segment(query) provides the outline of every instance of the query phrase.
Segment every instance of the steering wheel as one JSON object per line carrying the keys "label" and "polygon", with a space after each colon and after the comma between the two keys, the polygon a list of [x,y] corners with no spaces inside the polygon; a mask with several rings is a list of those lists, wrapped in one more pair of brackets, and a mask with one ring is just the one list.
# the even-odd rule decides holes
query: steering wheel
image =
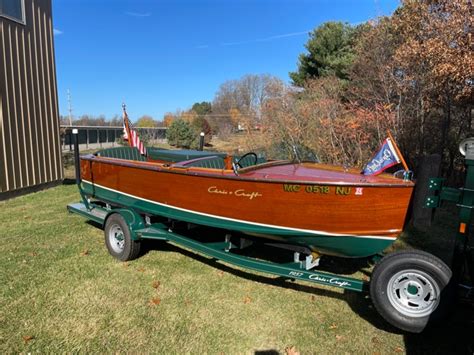
{"label": "steering wheel", "polygon": [[248,152],[241,157],[239,159],[237,162],[233,162],[232,165],[233,170],[236,175],[238,175],[238,170],[243,167],[241,164],[242,161],[249,156],[252,156],[254,159],[254,161],[252,165],[256,165],[258,161],[258,157],[256,153],[252,152]]}
{"label": "steering wheel", "polygon": [[254,160],[254,161],[252,165],[256,165],[258,161],[258,158],[256,153],[252,152],[249,152],[245,154],[235,163],[237,167],[242,168],[244,167],[240,164],[245,158],[247,158],[249,156],[253,156]]}

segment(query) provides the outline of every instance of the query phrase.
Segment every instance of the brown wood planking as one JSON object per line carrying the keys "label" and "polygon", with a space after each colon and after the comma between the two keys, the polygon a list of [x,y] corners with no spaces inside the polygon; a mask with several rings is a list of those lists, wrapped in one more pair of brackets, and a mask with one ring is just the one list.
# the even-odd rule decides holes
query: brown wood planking
{"label": "brown wood planking", "polygon": [[25,0],[25,25],[0,16],[0,140],[0,192],[11,191],[63,179],[59,133],[59,120],[51,12],[51,0]]}
{"label": "brown wood planking", "polygon": [[[214,176],[201,174],[199,169],[184,169],[177,171],[162,169],[161,171],[139,168],[151,163],[134,162],[133,166],[127,166],[111,163],[111,159],[100,159],[81,160],[82,177],[86,180],[122,192],[173,206],[218,216],[268,224],[275,224],[293,228],[317,230],[340,234],[395,236],[402,230],[408,205],[413,188],[413,184],[394,186],[363,186],[363,195],[354,194],[356,185],[352,186],[352,193],[337,195],[335,185],[331,186],[328,194],[307,193],[304,188],[309,184],[300,184],[303,188],[297,192],[285,192],[283,183],[254,180],[229,179],[222,176],[222,171],[216,171]],[[243,189],[248,193],[255,192],[262,195],[251,199],[237,195],[237,191]],[[215,193],[209,192],[210,187],[229,193]]]}

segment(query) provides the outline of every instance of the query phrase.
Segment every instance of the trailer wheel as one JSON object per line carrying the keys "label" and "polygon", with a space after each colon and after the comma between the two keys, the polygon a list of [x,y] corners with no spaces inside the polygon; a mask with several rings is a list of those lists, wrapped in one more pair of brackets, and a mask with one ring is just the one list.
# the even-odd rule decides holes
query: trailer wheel
{"label": "trailer wheel", "polygon": [[140,250],[140,242],[132,240],[129,228],[123,217],[118,213],[114,213],[107,219],[104,230],[106,247],[111,255],[122,261],[126,261],[134,259],[138,257]]}
{"label": "trailer wheel", "polygon": [[428,253],[417,250],[397,252],[387,255],[375,266],[370,283],[370,296],[375,307],[385,320],[396,327],[409,332],[418,333],[424,330],[430,320],[437,317],[444,307],[439,307],[441,300],[448,301],[443,290],[447,287],[452,275],[451,271],[447,265],[438,258]]}

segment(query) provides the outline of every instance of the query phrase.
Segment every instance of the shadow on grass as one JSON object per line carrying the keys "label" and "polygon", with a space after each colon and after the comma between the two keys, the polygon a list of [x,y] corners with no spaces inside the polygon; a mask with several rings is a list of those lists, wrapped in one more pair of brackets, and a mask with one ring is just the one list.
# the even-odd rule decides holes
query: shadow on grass
{"label": "shadow on grass", "polygon": [[[213,258],[207,257],[164,241],[152,240],[147,240],[144,246],[144,255],[150,251],[171,252],[178,253],[219,270],[254,282],[307,293],[311,295],[331,298],[346,301],[354,312],[377,328],[389,332],[396,333],[400,333],[400,331],[383,320],[374,308],[367,293],[346,290],[342,293],[322,286],[298,283],[289,278],[274,276],[267,276],[248,271],[232,266],[230,266]],[[322,261],[318,271],[323,271],[338,274],[350,274],[361,269],[369,265],[369,259],[347,259],[332,257],[325,257]],[[250,252],[246,252],[245,255],[254,257],[257,255],[262,259],[274,262],[288,262],[288,252],[277,248],[273,248],[266,246],[258,246]],[[363,273],[370,275],[369,271]]]}
{"label": "shadow on grass", "polygon": [[[441,323],[433,325],[421,334],[412,334],[406,333],[392,326],[383,319],[374,308],[368,294],[346,290],[342,293],[321,287],[296,283],[284,277],[265,276],[230,266],[188,250],[173,245],[166,242],[149,240],[146,244],[146,252],[157,250],[164,252],[176,252],[217,269],[251,281],[306,293],[317,296],[329,297],[345,301],[357,315],[364,319],[377,329],[396,334],[403,334],[406,346],[406,352],[410,354],[427,353],[444,353],[472,354],[474,347],[474,306],[467,304],[460,305],[454,308],[448,319]],[[349,274],[355,271],[361,271],[369,277],[371,273],[362,269],[370,266],[370,259],[347,259],[332,257],[322,258],[322,262],[318,270],[339,274]],[[281,262],[284,252],[278,249],[265,246],[260,246],[245,255],[252,256],[258,255],[266,260]]]}
{"label": "shadow on grass", "polygon": [[257,274],[232,267],[220,262],[216,259],[204,256],[189,250],[181,248],[169,243],[162,241],[148,240],[145,246],[146,252],[158,250],[161,252],[173,252],[178,253],[219,270],[251,281],[283,288],[296,290],[319,296],[326,296],[339,299],[345,299],[345,294],[329,290],[296,283],[287,278],[281,277],[270,277]]}
{"label": "shadow on grass", "polygon": [[443,321],[434,324],[420,334],[404,334],[404,341],[407,354],[474,354],[474,304],[470,303],[461,303],[454,308],[448,318]]}
{"label": "shadow on grass", "polygon": [[[448,319],[441,323],[432,325],[421,334],[413,334],[405,333],[387,323],[378,313],[373,306],[368,294],[345,290],[343,293],[314,285],[307,285],[294,282],[288,278],[263,275],[231,266],[189,250],[174,245],[164,241],[154,240],[148,240],[143,245],[141,255],[144,255],[151,251],[170,252],[178,253],[224,272],[255,282],[306,293],[317,296],[329,297],[340,300],[344,300],[356,314],[380,330],[397,334],[403,334],[407,354],[440,353],[474,354],[474,305],[467,303],[459,305],[453,309]],[[362,272],[363,275],[370,276],[370,271],[364,270],[371,267],[371,259],[351,259],[331,257],[323,257],[317,270],[338,274],[351,274],[357,271]],[[288,262],[288,251],[261,245],[256,245],[248,250],[235,252],[236,254],[245,252],[246,256],[261,258],[273,262]],[[195,237],[202,242],[222,240],[224,231],[197,228],[190,231],[182,230],[175,230],[181,234]],[[427,244],[432,247],[436,240],[430,239],[425,239],[426,235],[421,236],[429,243],[413,241],[416,246]],[[258,353],[265,354],[277,354],[275,350],[270,349]],[[89,221],[88,223],[94,227],[101,228],[99,224]],[[409,231],[413,235],[416,241],[416,231]],[[412,247],[410,243],[405,243]]]}
{"label": "shadow on grass", "polygon": [[76,184],[76,180],[71,178],[65,178],[62,183],[64,184],[62,185],[74,185]]}
{"label": "shadow on grass", "polygon": [[404,338],[405,348],[405,353],[410,354],[474,354],[474,304],[470,303],[461,303],[454,305],[446,318],[442,320],[433,321],[426,330],[419,334],[414,334],[405,332],[388,324],[376,311],[368,295],[363,296],[346,290],[347,299],[345,298],[348,304],[354,312],[377,328],[384,331],[397,334],[402,334]]}

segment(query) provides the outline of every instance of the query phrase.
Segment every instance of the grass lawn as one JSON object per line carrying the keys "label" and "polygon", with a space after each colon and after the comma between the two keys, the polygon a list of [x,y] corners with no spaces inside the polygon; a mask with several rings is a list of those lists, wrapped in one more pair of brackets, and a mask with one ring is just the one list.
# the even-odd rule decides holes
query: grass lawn
{"label": "grass lawn", "polygon": [[[120,263],[109,256],[104,245],[102,230],[78,216],[66,213],[66,204],[80,200],[75,184],[63,186],[0,202],[0,353],[35,352],[100,352],[232,353],[251,353],[271,351],[281,353],[292,347],[301,353],[368,353],[425,352],[429,353],[472,352],[474,340],[473,307],[461,304],[444,325],[420,335],[406,335],[386,324],[373,308],[367,295],[354,292],[290,281],[236,269],[164,243],[149,243],[148,252],[134,262]],[[434,234],[406,233],[397,247],[410,247],[412,234],[418,236],[418,245],[448,250],[450,242],[441,243],[439,236],[452,230],[450,224],[438,222]],[[341,269],[341,259],[327,259],[325,265],[347,273],[350,268]],[[356,276],[363,277],[371,271],[364,267]]]}

